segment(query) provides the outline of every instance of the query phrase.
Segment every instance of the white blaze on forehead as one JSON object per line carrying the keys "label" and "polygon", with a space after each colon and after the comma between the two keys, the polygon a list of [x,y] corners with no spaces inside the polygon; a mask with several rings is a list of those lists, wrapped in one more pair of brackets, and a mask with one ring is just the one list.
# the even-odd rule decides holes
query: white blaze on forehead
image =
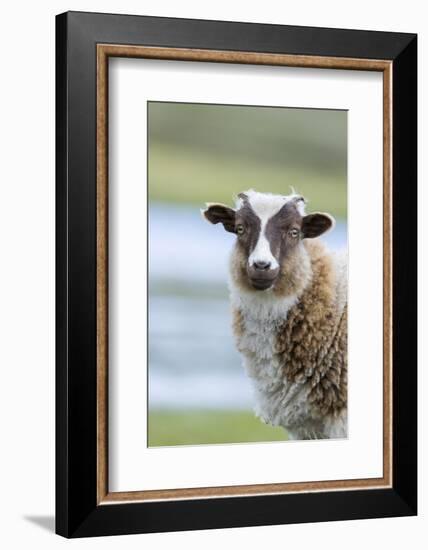
{"label": "white blaze on forehead", "polygon": [[[278,262],[271,252],[270,244],[265,234],[266,226],[269,220],[278,213],[283,206],[290,201],[294,200],[300,196],[294,193],[286,196],[265,193],[261,193],[251,190],[244,192],[244,194],[247,198],[250,205],[255,214],[259,217],[261,223],[259,239],[254,249],[249,257],[249,265],[259,262],[265,262],[269,263],[271,269],[275,269],[279,267]],[[296,207],[301,215],[304,215],[304,200],[296,201]],[[244,201],[240,197],[235,207],[240,208]]]}
{"label": "white blaze on forehead", "polygon": [[[268,219],[275,215],[285,204],[301,197],[302,196],[295,193],[288,195],[278,195],[267,193],[261,193],[251,189],[240,194],[246,197],[254,212],[262,219]],[[301,215],[305,215],[304,208],[305,204],[303,199],[299,201],[296,201],[296,207]],[[236,209],[242,207],[245,200],[239,197],[236,202]]]}

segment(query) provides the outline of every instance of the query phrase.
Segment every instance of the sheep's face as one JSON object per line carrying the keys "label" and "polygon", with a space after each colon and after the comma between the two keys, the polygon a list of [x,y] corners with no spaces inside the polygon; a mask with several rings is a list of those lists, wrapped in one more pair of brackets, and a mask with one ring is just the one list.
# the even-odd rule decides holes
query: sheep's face
{"label": "sheep's face", "polygon": [[208,221],[214,224],[221,223],[226,231],[233,233],[237,236],[235,254],[241,281],[246,287],[256,291],[261,291],[274,287],[281,277],[286,276],[287,266],[295,258],[303,239],[317,237],[332,227],[334,220],[329,214],[317,213],[305,215],[304,208],[305,202],[303,197],[297,195],[283,196],[260,193],[251,190],[244,193],[239,193],[235,209],[221,204],[208,204],[203,214]]}

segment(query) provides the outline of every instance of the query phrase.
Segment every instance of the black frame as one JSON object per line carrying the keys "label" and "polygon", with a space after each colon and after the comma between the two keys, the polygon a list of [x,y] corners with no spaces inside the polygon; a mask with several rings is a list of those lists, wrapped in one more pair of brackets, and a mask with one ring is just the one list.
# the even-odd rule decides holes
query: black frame
{"label": "black frame", "polygon": [[[75,537],[337,520],[415,515],[417,511],[417,332],[417,264],[417,35],[411,34],[302,27],[72,12],[56,16],[56,254],[56,533],[66,537]],[[393,61],[393,402],[393,488],[174,501],[97,505],[96,358],[96,43],[178,47],[385,60]]]}

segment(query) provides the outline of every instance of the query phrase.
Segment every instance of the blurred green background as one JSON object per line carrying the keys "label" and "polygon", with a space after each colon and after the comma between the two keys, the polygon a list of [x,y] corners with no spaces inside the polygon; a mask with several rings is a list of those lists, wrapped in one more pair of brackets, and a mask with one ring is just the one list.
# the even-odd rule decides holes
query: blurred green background
{"label": "blurred green background", "polygon": [[232,195],[249,188],[281,194],[289,194],[291,185],[300,193],[307,197],[313,210],[326,210],[340,218],[346,217],[347,133],[347,114],[343,111],[207,105],[150,102],[149,107],[149,196],[151,200],[181,203],[205,204],[208,190],[211,202],[231,203]]}
{"label": "blurred green background", "polygon": [[267,426],[254,416],[252,411],[233,410],[217,408],[213,409],[180,410],[156,409],[151,412],[149,419],[149,446],[194,444],[243,443],[248,442],[279,441],[287,439],[287,435],[282,428]]}
{"label": "blurred green background", "polygon": [[308,200],[308,211],[320,210],[330,212],[338,222],[334,231],[325,237],[331,248],[346,248],[347,158],[347,115],[345,111],[149,102],[148,109],[149,277],[149,403],[148,446],[286,440],[285,430],[264,425],[254,416],[252,391],[232,339],[227,288],[227,264],[234,237],[217,226],[211,226],[200,217],[200,209],[207,202],[233,203],[233,197],[250,187],[263,192],[289,194],[291,186]]}

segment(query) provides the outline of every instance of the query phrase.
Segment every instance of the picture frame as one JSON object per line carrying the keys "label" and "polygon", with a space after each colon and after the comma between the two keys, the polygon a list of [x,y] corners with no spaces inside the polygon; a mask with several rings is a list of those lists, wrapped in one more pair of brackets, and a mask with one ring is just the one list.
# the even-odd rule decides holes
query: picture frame
{"label": "picture frame", "polygon": [[[56,17],[56,418],[56,533],[66,537],[77,537],[325,521],[415,515],[417,511],[416,243],[417,206],[417,35],[411,34],[103,14],[68,12]],[[112,56],[198,62],[375,71],[383,74],[383,477],[375,479],[340,480],[283,484],[177,489],[147,492],[137,490],[125,493],[110,492],[108,485],[108,172],[108,61]]]}

